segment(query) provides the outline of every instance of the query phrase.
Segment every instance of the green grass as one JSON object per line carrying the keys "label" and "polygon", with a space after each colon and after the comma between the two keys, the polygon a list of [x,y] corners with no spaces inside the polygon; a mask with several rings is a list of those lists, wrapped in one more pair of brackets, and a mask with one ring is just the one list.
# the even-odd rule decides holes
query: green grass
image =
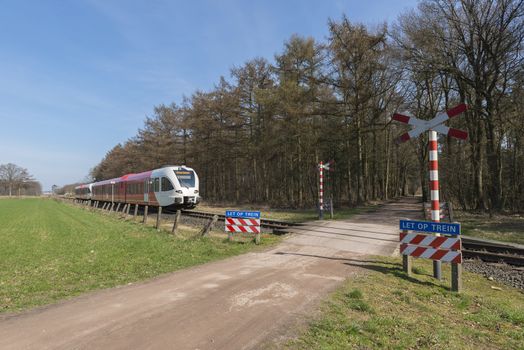
{"label": "green grass", "polygon": [[524,216],[518,215],[494,215],[490,218],[488,214],[476,214],[456,211],[455,216],[455,220],[461,223],[462,234],[469,236],[515,243],[522,244],[524,245]]}
{"label": "green grass", "polygon": [[[284,347],[292,349],[458,349],[524,349],[524,295],[521,291],[489,281],[475,274],[464,272],[463,279],[465,289],[463,293],[454,293],[449,291],[449,264],[443,264],[443,275],[447,277],[441,283],[431,278],[432,266],[431,261],[420,259],[414,261],[418,272],[411,278],[405,275],[401,268],[400,258],[381,258],[376,261],[364,262],[363,266],[369,273],[347,280],[323,305],[319,316],[312,320],[297,338],[286,343]],[[502,291],[491,289],[495,285],[502,288]]]}
{"label": "green grass", "polygon": [[[0,203],[0,312],[10,312],[50,303],[92,290],[111,287],[145,279],[164,273],[246,252],[257,247],[252,243],[229,243],[221,237],[191,238],[198,230],[180,230],[176,238],[164,232],[135,223],[119,220],[117,216],[93,212],[51,200],[41,199],[2,199]],[[275,243],[279,239],[272,236],[264,236],[261,247]]]}
{"label": "green grass", "polygon": [[[260,210],[262,219],[280,220],[290,222],[301,222],[318,220],[318,211],[315,209],[271,209],[256,207],[234,206],[221,206],[199,205],[196,210],[223,214],[227,209],[248,210]],[[376,209],[376,204],[363,207],[356,207],[350,208],[346,207],[342,208],[335,208],[333,220],[348,219],[355,215],[362,213],[366,211]],[[324,219],[329,221],[330,217],[329,211],[324,211]]]}

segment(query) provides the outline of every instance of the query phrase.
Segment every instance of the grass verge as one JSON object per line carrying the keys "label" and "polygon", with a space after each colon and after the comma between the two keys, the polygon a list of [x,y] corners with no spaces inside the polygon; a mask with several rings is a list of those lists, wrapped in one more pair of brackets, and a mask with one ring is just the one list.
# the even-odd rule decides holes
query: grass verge
{"label": "grass verge", "polygon": [[193,238],[197,229],[180,228],[176,238],[164,232],[157,232],[154,228],[119,219],[114,215],[96,213],[51,200],[41,199],[6,199],[0,201],[0,312],[10,312],[50,303],[60,299],[71,297],[92,290],[111,287],[141,280],[179,269],[239,254],[273,244],[279,240],[274,236],[263,236],[261,247],[251,243],[230,243],[221,237]]}
{"label": "grass verge", "polygon": [[431,261],[419,259],[414,262],[417,272],[412,279],[403,273],[400,258],[381,258],[376,261],[365,262],[363,266],[371,272],[349,280],[330,297],[322,306],[320,315],[308,325],[308,329],[295,339],[288,342],[285,347],[291,349],[373,349],[377,348],[400,349],[524,349],[524,294],[520,291],[505,286],[495,285],[503,290],[492,289],[496,282],[489,281],[475,274],[464,272],[463,278],[465,289],[461,294],[449,292],[449,264],[443,264],[443,275],[447,277],[441,283],[431,278],[432,268]]}
{"label": "grass verge", "polygon": [[[220,214],[224,214],[225,210],[229,209],[242,210],[260,210],[262,219],[268,219],[285,221],[290,222],[301,222],[318,220],[318,211],[315,209],[271,209],[256,207],[235,207],[203,205],[199,205],[196,210]],[[367,205],[369,206],[347,208],[349,207],[339,208],[335,209],[334,212],[333,220],[348,219],[355,215],[371,210],[374,210],[378,205]],[[330,217],[329,211],[324,211],[324,219],[329,221]]]}
{"label": "grass verge", "polygon": [[524,244],[524,217],[520,215],[494,215],[490,218],[488,214],[478,214],[468,213],[460,211],[456,211],[455,220],[461,223],[462,233],[465,235],[494,240]]}

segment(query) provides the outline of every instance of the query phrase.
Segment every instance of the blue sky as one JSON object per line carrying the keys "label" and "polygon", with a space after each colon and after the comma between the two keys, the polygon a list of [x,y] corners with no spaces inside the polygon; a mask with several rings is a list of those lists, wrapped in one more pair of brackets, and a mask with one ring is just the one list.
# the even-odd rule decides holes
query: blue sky
{"label": "blue sky", "polygon": [[11,162],[27,168],[48,191],[53,184],[62,185],[82,180],[113,146],[135,135],[155,105],[178,102],[198,89],[210,90],[222,75],[228,77],[230,68],[255,57],[264,57],[270,60],[282,50],[283,44],[294,33],[322,40],[327,36],[327,18],[338,19],[345,13],[352,21],[373,25],[394,21],[400,13],[416,6],[417,0],[331,0],[279,0],[224,1],[130,0],[38,0],[28,1],[7,0],[0,3],[0,164]]}

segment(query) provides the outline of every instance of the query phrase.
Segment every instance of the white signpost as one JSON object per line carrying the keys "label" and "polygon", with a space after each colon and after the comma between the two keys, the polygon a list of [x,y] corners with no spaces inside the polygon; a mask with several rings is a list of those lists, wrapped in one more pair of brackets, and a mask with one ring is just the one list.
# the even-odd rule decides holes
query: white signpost
{"label": "white signpost", "polygon": [[[438,155],[437,132],[449,136],[465,140],[468,136],[468,132],[448,127],[442,124],[449,119],[457,116],[467,110],[467,104],[460,104],[447,111],[439,113],[431,120],[422,120],[409,115],[394,113],[392,119],[415,127],[401,136],[396,140],[398,144],[420,136],[424,131],[429,131],[429,161],[430,183],[431,205],[431,219],[435,222],[440,222],[439,186],[438,179]],[[441,280],[441,265],[440,261],[434,261],[434,277]],[[452,263],[452,274],[461,274],[460,264]]]}
{"label": "white signpost", "polygon": [[319,220],[323,220],[324,203],[323,202],[323,182],[324,184],[323,176],[324,170],[333,171],[332,165],[333,167],[334,161],[332,160],[325,164],[321,161],[318,165],[319,173]]}

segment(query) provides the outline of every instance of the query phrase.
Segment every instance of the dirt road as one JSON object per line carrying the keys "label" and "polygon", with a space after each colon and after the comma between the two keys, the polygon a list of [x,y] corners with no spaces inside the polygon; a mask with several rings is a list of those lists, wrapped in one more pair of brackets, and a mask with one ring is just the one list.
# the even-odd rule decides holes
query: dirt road
{"label": "dirt road", "polygon": [[0,316],[0,349],[248,349],[257,348],[280,335],[300,318],[306,316],[325,295],[345,279],[364,270],[358,266],[366,254],[392,255],[398,245],[398,217],[419,217],[419,206],[411,199],[386,205],[378,211],[361,215],[350,221],[313,222],[299,229],[283,243],[268,251],[252,253],[176,272],[146,282],[92,293],[61,303],[19,314]]}

